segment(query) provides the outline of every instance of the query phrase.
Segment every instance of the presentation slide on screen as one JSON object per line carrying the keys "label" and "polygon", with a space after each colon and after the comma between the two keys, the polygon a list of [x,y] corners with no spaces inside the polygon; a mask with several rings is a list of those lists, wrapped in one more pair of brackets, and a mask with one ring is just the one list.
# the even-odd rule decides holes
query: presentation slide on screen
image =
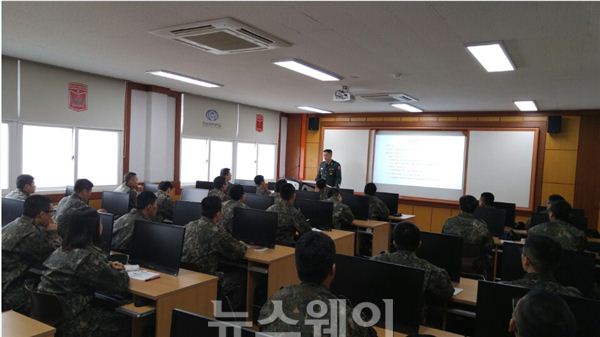
{"label": "presentation slide on screen", "polygon": [[376,133],[373,172],[373,181],[388,191],[398,192],[402,195],[410,195],[423,197],[452,198],[462,192],[463,187],[466,137],[460,132],[396,131],[385,131]]}

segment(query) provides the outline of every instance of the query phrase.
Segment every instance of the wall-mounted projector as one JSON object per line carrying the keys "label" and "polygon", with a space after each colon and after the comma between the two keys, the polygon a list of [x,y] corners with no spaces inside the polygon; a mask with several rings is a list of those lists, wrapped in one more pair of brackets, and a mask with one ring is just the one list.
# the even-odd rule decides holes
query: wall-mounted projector
{"label": "wall-mounted projector", "polygon": [[333,99],[334,102],[343,102],[350,103],[354,101],[354,96],[350,93],[349,88],[348,86],[343,86],[342,89],[337,90],[334,92]]}

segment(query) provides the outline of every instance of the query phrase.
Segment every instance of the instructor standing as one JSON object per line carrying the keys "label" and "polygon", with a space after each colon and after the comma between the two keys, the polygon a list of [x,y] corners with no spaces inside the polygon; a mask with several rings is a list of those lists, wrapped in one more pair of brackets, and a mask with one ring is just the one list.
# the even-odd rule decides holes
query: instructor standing
{"label": "instructor standing", "polygon": [[342,176],[341,173],[341,165],[336,161],[332,159],[332,149],[325,149],[323,152],[323,160],[320,164],[318,173],[315,180],[322,179],[326,180],[327,185],[333,187],[338,188],[341,183]]}

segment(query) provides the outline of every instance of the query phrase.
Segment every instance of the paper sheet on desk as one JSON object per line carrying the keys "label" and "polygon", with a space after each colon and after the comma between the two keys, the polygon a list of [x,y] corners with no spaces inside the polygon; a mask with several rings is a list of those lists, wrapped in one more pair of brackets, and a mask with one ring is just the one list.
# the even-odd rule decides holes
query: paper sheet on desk
{"label": "paper sheet on desk", "polygon": [[153,279],[160,278],[160,274],[158,273],[151,272],[142,270],[136,270],[134,271],[128,271],[128,274],[131,279],[139,280],[144,281],[148,281]]}
{"label": "paper sheet on desk", "polygon": [[455,296],[461,293],[461,291],[462,293],[464,289],[460,288],[454,288],[454,291],[453,296]]}

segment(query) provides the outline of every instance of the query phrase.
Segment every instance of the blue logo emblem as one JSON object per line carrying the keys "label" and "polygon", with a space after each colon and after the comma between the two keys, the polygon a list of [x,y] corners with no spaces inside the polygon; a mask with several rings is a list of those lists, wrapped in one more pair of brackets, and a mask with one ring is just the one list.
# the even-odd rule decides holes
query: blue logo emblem
{"label": "blue logo emblem", "polygon": [[210,121],[214,121],[213,122],[218,120],[219,116],[218,112],[216,110],[212,109],[208,110],[207,109],[205,116],[206,114],[206,118]]}

